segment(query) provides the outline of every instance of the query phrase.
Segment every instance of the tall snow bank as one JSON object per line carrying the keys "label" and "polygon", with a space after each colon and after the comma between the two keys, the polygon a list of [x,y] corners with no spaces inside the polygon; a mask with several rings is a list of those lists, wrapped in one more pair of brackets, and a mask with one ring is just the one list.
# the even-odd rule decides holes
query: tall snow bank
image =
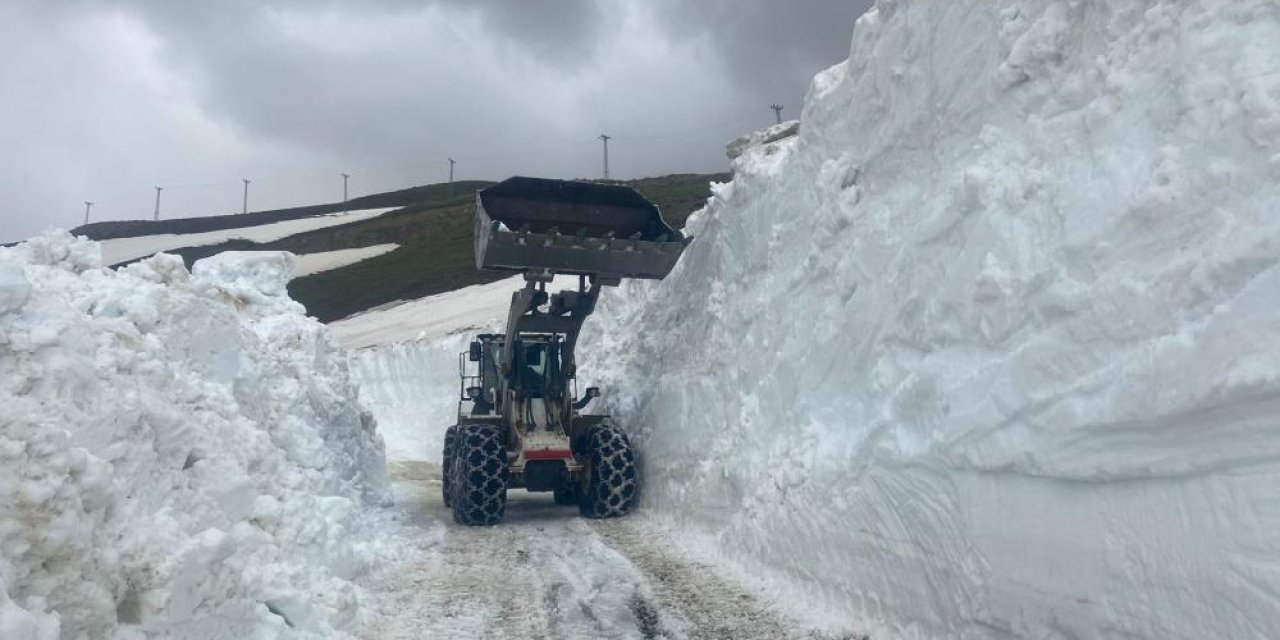
{"label": "tall snow bank", "polygon": [[190,276],[179,258],[161,254],[117,271],[102,269],[98,245],[56,231],[0,253],[0,637],[8,639],[65,638],[213,638],[342,637],[360,624],[359,593],[349,580],[374,560],[376,539],[365,531],[363,504],[380,501],[387,490],[381,444],[371,418],[359,408],[342,353],[285,293],[292,260],[288,254],[223,254],[198,263]]}
{"label": "tall snow bank", "polygon": [[392,460],[429,460],[438,463],[442,451],[445,430],[457,422],[459,398],[461,394],[459,378],[459,354],[465,351],[473,334],[461,333],[438,339],[385,344],[349,352],[349,364],[353,380],[358,381],[361,404],[377,417],[380,431],[386,440],[387,459]]}
{"label": "tall snow bank", "polygon": [[621,420],[639,435],[644,457],[646,508],[671,517],[727,551],[743,573],[763,573],[776,598],[881,637],[1280,638],[1280,215],[1280,8],[1272,1],[880,1],[856,26],[850,59],[814,78],[797,137],[748,149],[689,229],[696,238],[669,279],[657,285],[629,285],[604,300],[581,350]]}

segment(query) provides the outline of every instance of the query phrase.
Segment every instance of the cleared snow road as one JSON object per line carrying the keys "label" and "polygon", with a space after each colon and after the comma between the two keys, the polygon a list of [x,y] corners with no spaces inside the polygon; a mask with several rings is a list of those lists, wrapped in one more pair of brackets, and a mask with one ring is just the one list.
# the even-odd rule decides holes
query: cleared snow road
{"label": "cleared snow road", "polygon": [[771,616],[762,603],[718,578],[710,569],[674,554],[669,533],[638,515],[620,520],[590,521],[580,518],[573,508],[555,506],[548,495],[513,491],[503,525],[478,529],[453,525],[441,500],[438,466],[419,461],[391,462],[399,509],[403,509],[404,535],[421,538],[421,552],[406,558],[393,568],[367,580],[375,614],[362,637],[381,640],[432,638],[782,639],[823,637]]}
{"label": "cleared snow road", "polygon": [[[574,508],[555,505],[549,495],[512,491],[502,525],[478,528],[455,526],[441,499],[438,467],[428,460],[441,449],[444,426],[457,419],[458,359],[475,327],[492,326],[505,315],[512,291],[524,285],[518,279],[469,288],[369,312],[330,326],[337,338],[352,351],[349,361],[353,378],[361,384],[360,402],[375,415],[386,445],[404,548],[411,549],[399,561],[360,581],[370,596],[371,619],[364,625],[363,638],[382,640],[431,638],[700,639],[767,639],[849,637],[820,635],[720,577],[715,570],[688,557],[674,541],[682,535],[647,517],[643,510],[619,520],[584,520]],[[414,343],[397,341],[421,335]]]}

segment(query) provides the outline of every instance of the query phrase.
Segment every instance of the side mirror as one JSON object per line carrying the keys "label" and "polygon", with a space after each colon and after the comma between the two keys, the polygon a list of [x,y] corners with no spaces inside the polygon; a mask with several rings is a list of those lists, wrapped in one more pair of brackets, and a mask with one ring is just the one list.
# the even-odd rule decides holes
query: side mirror
{"label": "side mirror", "polygon": [[573,410],[582,410],[590,403],[592,399],[599,397],[600,393],[599,389],[596,387],[589,387],[585,389],[583,397],[573,403]]}
{"label": "side mirror", "polygon": [[469,346],[469,360],[473,362],[478,362],[481,360],[482,350],[481,342],[477,341],[472,341]]}

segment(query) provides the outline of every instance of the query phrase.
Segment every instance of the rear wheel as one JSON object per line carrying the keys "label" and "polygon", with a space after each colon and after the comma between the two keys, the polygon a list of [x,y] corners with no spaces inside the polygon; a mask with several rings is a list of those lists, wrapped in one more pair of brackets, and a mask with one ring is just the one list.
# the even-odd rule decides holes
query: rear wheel
{"label": "rear wheel", "polygon": [[493,525],[501,520],[505,511],[506,491],[509,473],[507,457],[498,429],[488,425],[467,425],[459,428],[455,442],[455,453],[452,472],[452,507],[455,522],[466,525]]}
{"label": "rear wheel", "polygon": [[443,449],[441,474],[443,502],[446,507],[452,507],[453,466],[455,454],[457,431],[457,426],[451,426],[445,432]]}
{"label": "rear wheel", "polygon": [[581,492],[578,484],[572,484],[563,488],[554,490],[553,495],[555,504],[560,505],[578,505]]}
{"label": "rear wheel", "polygon": [[587,436],[585,443],[585,453],[588,459],[587,485],[579,501],[580,510],[583,516],[594,518],[618,517],[627,514],[634,505],[637,488],[635,465],[635,453],[629,440],[621,430],[609,425],[602,425],[593,429]]}

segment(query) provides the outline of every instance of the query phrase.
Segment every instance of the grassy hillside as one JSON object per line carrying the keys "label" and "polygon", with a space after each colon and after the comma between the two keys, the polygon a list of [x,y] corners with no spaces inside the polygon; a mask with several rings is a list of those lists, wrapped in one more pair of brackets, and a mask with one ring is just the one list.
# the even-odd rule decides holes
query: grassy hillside
{"label": "grassy hillside", "polygon": [[[307,232],[266,243],[237,240],[209,246],[175,250],[190,266],[195,260],[229,250],[283,250],[304,254],[389,243],[400,244],[397,250],[341,268],[295,279],[289,286],[291,296],[305,305],[309,313],[325,323],[396,300],[417,298],[508,277],[508,272],[481,272],[475,268],[473,246],[474,190],[493,183],[468,183],[465,193],[457,183],[453,197],[441,193],[439,184],[396,192],[399,198],[410,192],[422,199],[376,218]],[[680,174],[618,183],[632,186],[660,207],[667,222],[680,229],[690,213],[701,207],[709,193],[709,181],[728,181],[729,174]],[[229,216],[242,221],[245,216]]]}
{"label": "grassy hillside", "polygon": [[[368,237],[363,246],[391,241],[402,245],[394,251],[338,269],[319,273],[293,280],[289,286],[290,296],[306,305],[309,314],[327,322],[396,300],[411,299],[508,277],[507,273],[483,272],[475,269],[473,247],[473,204],[433,209],[411,208],[386,217],[378,228],[367,228],[351,231]],[[285,249],[299,253],[321,238],[291,238]]]}
{"label": "grassy hillside", "polygon": [[483,181],[460,181],[452,184],[445,183],[419,186],[400,190],[357,197],[345,203],[340,202],[242,214],[181,218],[155,221],[149,220],[104,221],[81,226],[71,230],[72,234],[85,236],[95,240],[163,234],[188,234],[259,225],[350,210],[396,207],[415,205],[432,206],[444,206],[472,201],[476,191],[494,183]]}

